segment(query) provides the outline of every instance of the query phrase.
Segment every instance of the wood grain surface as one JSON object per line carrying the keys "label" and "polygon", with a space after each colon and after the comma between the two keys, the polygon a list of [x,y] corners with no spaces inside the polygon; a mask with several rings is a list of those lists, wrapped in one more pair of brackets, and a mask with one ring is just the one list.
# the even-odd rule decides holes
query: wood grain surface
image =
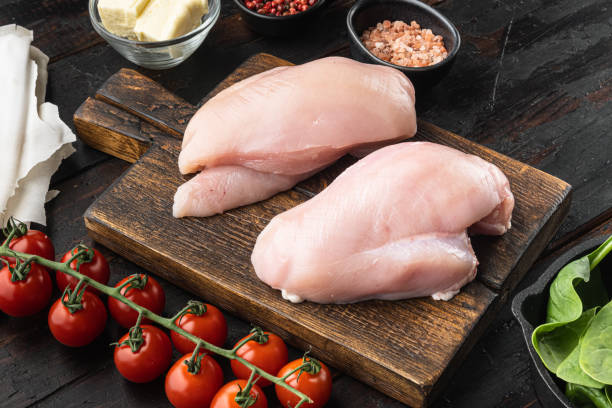
{"label": "wood grain surface", "polygon": [[[598,234],[612,234],[612,145],[609,133],[612,114],[612,70],[610,26],[612,11],[608,0],[528,0],[523,2],[427,0],[456,24],[462,36],[462,47],[451,72],[433,90],[417,95],[417,116],[568,181],[574,188],[570,213],[545,251],[549,256],[530,271],[524,281],[535,279],[560,248],[579,242],[595,227]],[[85,0],[0,0],[0,25],[16,23],[35,30],[34,44],[50,55],[48,99],[59,106],[60,115],[69,126],[75,110],[121,67],[133,68],[150,77],[194,105],[250,55],[265,51],[300,64],[329,54],[349,56],[345,18],[353,0],[328,1],[319,20],[292,38],[265,38],[247,29],[233,1],[222,1],[221,17],[201,48],[181,66],[161,72],[145,70],[127,62],[94,32],[87,17]],[[0,371],[5,375],[0,383],[1,407],[170,407],[163,390],[163,378],[147,385],[129,384],[122,379],[112,364],[112,349],[107,346],[125,333],[112,320],[100,340],[80,351],[59,345],[46,328],[46,310],[31,319],[12,319],[0,313]],[[538,408],[555,407],[546,401],[517,324],[506,305],[434,404],[436,408],[509,407]],[[53,239],[58,257],[81,241],[93,245],[86,233],[81,214],[129,165],[78,142],[76,153],[63,163],[51,186],[63,193],[47,205],[48,225],[44,230]],[[396,408],[405,407],[347,375],[336,375],[329,407]],[[96,246],[111,261],[111,283],[143,270],[100,245]],[[167,298],[167,316],[181,308],[192,295],[161,279]],[[226,314],[230,331],[228,347],[249,331],[249,323]],[[280,408],[273,391],[267,390],[270,408]],[[226,361],[219,361],[226,372],[225,380],[232,378]]]}
{"label": "wood grain surface", "polygon": [[[308,199],[325,187],[351,161],[346,159],[290,190],[264,202],[236,209],[215,217],[177,220],[171,217],[172,195],[184,180],[175,166],[180,146],[176,129],[184,128],[185,112],[193,112],[194,107],[162,90],[158,85],[134,72],[123,70],[108,80],[95,97],[101,101],[87,100],[75,115],[75,123],[82,139],[94,146],[104,146],[105,152],[132,160],[153,141],[148,151],[89,208],[85,216],[86,226],[93,237],[119,254],[230,311],[282,334],[288,341],[302,348],[312,347],[314,354],[391,396],[414,406],[427,405],[447,381],[460,360],[478,338],[500,305],[555,232],[568,209],[570,186],[558,179],[421,121],[417,138],[440,142],[482,156],[498,165],[509,177],[517,201],[512,230],[503,237],[477,240],[476,251],[481,263],[478,281],[470,284],[450,302],[437,302],[430,299],[416,299],[399,302],[370,301],[352,305],[289,304],[279,294],[256,279],[249,260],[253,244],[258,234],[273,216]],[[216,88],[211,95],[239,80],[272,67],[289,63],[268,55],[258,55],[248,60]],[[109,101],[131,114],[108,115],[104,113]],[[131,94],[134,89],[147,95],[152,105],[138,104],[138,98]],[[383,332],[390,340],[383,344],[376,342]],[[160,135],[150,123],[173,134]]]}
{"label": "wood grain surface", "polygon": [[162,130],[178,138],[182,138],[188,122],[196,110],[184,100],[167,91],[157,83],[133,70],[125,69],[110,77],[98,91],[95,98],[117,106],[126,111],[134,114],[144,120],[153,124]]}

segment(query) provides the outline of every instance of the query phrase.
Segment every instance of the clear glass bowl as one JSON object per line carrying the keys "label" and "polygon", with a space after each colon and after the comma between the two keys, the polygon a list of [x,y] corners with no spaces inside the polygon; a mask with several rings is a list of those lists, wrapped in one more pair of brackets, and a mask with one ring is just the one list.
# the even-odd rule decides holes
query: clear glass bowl
{"label": "clear glass bowl", "polygon": [[175,67],[191,56],[202,43],[218,19],[221,7],[220,0],[208,0],[209,12],[202,17],[201,24],[194,30],[180,37],[171,40],[154,42],[143,42],[131,40],[112,34],[102,25],[97,6],[99,0],[89,0],[89,14],[91,22],[96,32],[106,40],[114,49],[131,62],[146,68],[159,70]]}

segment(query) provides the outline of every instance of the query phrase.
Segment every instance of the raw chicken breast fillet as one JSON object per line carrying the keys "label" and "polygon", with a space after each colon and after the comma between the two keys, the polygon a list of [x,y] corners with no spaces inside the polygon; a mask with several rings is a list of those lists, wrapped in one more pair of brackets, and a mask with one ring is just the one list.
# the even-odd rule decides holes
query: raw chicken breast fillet
{"label": "raw chicken breast fillet", "polygon": [[232,208],[266,199],[280,191],[289,189],[303,179],[298,176],[292,176],[263,173],[242,166],[221,166],[202,171],[191,180],[179,187],[174,198],[173,215],[178,218],[191,215],[207,216],[216,214]]}
{"label": "raw chicken breast fillet", "polygon": [[282,290],[284,297],[292,301],[308,300],[320,303],[349,303],[374,298],[391,300],[432,295],[436,299],[448,300],[475,277],[477,262],[466,229],[481,233],[501,235],[509,228],[514,201],[507,178],[496,166],[478,157],[444,146],[426,142],[408,142],[382,148],[351,166],[323,191],[312,199],[275,217],[258,237],[252,256],[252,262],[258,277],[273,288]]}
{"label": "raw chicken breast fillet", "polygon": [[224,90],[207,102],[192,118],[185,133],[179,160],[179,170],[184,174],[203,170],[201,174],[180,187],[175,197],[174,215],[178,217],[190,215],[207,216],[238,206],[265,199],[292,186],[332,163],[347,153],[363,155],[379,147],[411,137],[416,133],[416,117],[414,109],[414,89],[409,80],[399,71],[392,68],[361,63],[341,57],[330,57],[297,66],[276,68],[246,79]]}

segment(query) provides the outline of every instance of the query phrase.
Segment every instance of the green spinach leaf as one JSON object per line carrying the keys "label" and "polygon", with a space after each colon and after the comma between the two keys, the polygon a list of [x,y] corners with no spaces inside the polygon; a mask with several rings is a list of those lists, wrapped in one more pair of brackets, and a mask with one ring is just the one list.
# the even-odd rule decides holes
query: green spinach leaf
{"label": "green spinach leaf", "polygon": [[589,311],[582,313],[580,317],[570,322],[548,323],[537,328],[532,338],[535,348],[545,365],[550,371],[559,375],[558,370],[559,366],[563,363],[578,346],[580,338],[593,318],[595,314],[596,309],[590,309]]}
{"label": "green spinach leaf", "polygon": [[579,407],[586,407],[593,406],[597,408],[612,408],[612,404],[603,392],[604,391],[571,383],[567,383],[565,394],[571,402]]}
{"label": "green spinach leaf", "polygon": [[566,358],[559,364],[556,371],[556,375],[561,379],[567,382],[600,389],[605,385],[597,381],[585,373],[580,366],[579,359],[582,342],[582,334],[588,329],[596,314],[598,308],[593,308],[584,312],[580,318],[564,327],[575,326],[577,335],[579,340],[576,345]]}
{"label": "green spinach leaf", "polygon": [[612,404],[612,387],[611,385],[607,385],[605,389],[605,393],[609,403]]}
{"label": "green spinach leaf", "polygon": [[580,366],[585,373],[601,383],[611,385],[612,383],[612,302],[610,302],[599,311],[585,332],[580,349],[580,356],[579,358]]}
{"label": "green spinach leaf", "polygon": [[[580,292],[584,293],[598,290],[589,288],[591,275],[591,271],[595,269],[600,262],[612,249],[612,235],[601,246],[591,253],[570,263],[562,268],[552,283],[550,289],[550,295],[547,310],[546,323],[537,327],[532,334],[532,343],[544,364],[551,372],[556,373],[558,367],[571,353],[577,346],[586,326],[584,321],[575,322],[583,315],[584,306],[576,287],[581,284]],[[601,280],[592,283],[601,285]],[[598,295],[598,298],[603,299],[603,295]]]}
{"label": "green spinach leaf", "polygon": [[588,283],[590,276],[590,263],[588,257],[585,256],[574,261],[563,267],[551,285],[550,290],[550,295],[547,310],[546,323],[557,323],[566,324],[579,318],[583,311],[583,304],[581,299],[575,288],[579,283],[584,282]]}

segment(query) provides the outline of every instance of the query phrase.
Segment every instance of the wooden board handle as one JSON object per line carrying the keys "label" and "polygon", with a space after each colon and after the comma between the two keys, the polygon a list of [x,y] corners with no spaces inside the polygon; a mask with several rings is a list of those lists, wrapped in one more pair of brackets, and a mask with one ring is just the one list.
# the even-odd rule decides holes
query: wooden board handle
{"label": "wooden board handle", "polygon": [[167,134],[150,124],[119,108],[89,97],[76,111],[73,118],[79,137],[87,144],[94,148],[132,163],[136,162],[150,147],[155,140],[169,139]]}
{"label": "wooden board handle", "polygon": [[[150,147],[155,140],[162,137],[166,140],[168,135],[181,140],[189,121],[198,108],[169,91],[151,79],[134,70],[124,68],[110,77],[97,92],[94,99],[89,98],[79,107],[74,116],[74,122],[81,139],[89,145],[103,152],[133,163],[137,161]],[[254,71],[264,71],[272,66],[293,65],[288,62],[267,54],[260,54],[250,58],[232,74],[232,81],[224,81],[203,99],[200,105],[231,84],[252,75]]]}
{"label": "wooden board handle", "polygon": [[109,78],[97,92],[96,98],[133,114],[175,137],[181,139],[189,121],[198,109],[164,88],[154,81],[136,71],[129,69],[122,69]]}

